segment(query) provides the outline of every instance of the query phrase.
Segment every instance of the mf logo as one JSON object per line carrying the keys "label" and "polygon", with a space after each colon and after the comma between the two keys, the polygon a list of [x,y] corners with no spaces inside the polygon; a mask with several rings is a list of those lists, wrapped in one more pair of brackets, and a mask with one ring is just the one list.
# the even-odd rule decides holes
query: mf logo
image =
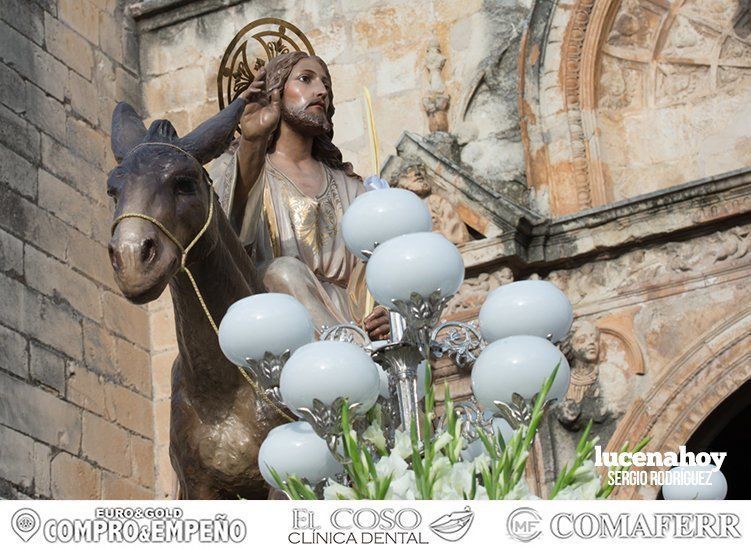
{"label": "mf logo", "polygon": [[541,533],[541,516],[533,508],[523,507],[512,512],[507,519],[506,525],[508,534],[515,540],[523,542],[528,542],[537,538]]}

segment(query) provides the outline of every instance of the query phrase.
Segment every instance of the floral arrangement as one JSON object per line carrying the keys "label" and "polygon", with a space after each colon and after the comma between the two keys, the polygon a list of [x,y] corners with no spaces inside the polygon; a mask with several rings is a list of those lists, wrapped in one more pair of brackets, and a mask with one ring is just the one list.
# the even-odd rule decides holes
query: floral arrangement
{"label": "floral arrangement", "polygon": [[[557,367],[545,382],[534,400],[529,422],[518,427],[506,441],[498,430],[491,436],[478,426],[475,430],[485,451],[470,460],[464,459],[469,441],[464,433],[463,418],[456,414],[447,386],[445,390],[445,425],[435,428],[435,398],[428,367],[425,382],[425,393],[421,435],[413,422],[409,433],[400,429],[395,432],[392,448],[388,448],[379,405],[369,412],[370,425],[359,434],[354,428],[349,407],[345,401],[342,407],[341,461],[346,474],[342,483],[329,478],[320,490],[310,486],[305,480],[291,475],[283,479],[275,470],[270,471],[275,481],[292,499],[386,499],[414,500],[419,499],[512,499],[540,499],[529,490],[524,474],[528,454],[546,407],[546,398],[557,372]],[[604,484],[591,459],[598,438],[590,438],[591,420],[580,438],[573,461],[562,468],[549,494],[550,499],[586,499],[607,498],[614,488]],[[643,438],[632,451],[640,451],[649,441]]]}

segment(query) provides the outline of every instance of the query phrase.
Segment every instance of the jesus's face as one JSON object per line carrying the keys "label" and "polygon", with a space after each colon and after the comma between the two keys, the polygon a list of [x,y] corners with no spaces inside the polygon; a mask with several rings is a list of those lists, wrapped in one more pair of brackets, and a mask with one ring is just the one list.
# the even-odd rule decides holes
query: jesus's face
{"label": "jesus's face", "polygon": [[312,136],[324,134],[331,130],[331,122],[328,115],[330,104],[330,81],[326,70],[318,59],[312,57],[308,57],[299,61],[293,68],[284,86],[282,109],[283,120],[295,130],[306,135]]}

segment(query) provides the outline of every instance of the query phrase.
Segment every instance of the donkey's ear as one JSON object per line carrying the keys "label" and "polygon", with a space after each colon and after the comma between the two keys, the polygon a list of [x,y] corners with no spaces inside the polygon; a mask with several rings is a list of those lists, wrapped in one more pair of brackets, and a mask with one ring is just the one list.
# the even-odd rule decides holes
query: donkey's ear
{"label": "donkey's ear", "polygon": [[224,109],[200,125],[188,134],[179,140],[180,147],[190,153],[204,165],[223,153],[232,141],[233,135],[247,102],[244,98],[239,97]]}
{"label": "donkey's ear", "polygon": [[146,129],[141,118],[136,112],[132,106],[125,102],[119,102],[114,109],[112,117],[111,146],[115,158],[118,163],[137,145],[142,142],[147,133]]}
{"label": "donkey's ear", "polygon": [[178,133],[170,121],[165,119],[160,119],[158,120],[154,120],[148,129],[146,141],[151,142],[159,142],[174,143],[178,141]]}

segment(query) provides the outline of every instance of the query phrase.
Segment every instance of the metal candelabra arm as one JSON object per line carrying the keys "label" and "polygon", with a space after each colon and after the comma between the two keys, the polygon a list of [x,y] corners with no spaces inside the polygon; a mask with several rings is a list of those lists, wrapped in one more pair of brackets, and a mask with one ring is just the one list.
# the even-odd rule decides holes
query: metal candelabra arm
{"label": "metal candelabra arm", "polygon": [[361,346],[367,348],[371,342],[366,331],[353,323],[349,323],[347,324],[338,324],[331,327],[322,326],[320,341],[340,341],[352,343],[356,343],[355,338],[357,336],[363,340]]}
{"label": "metal candelabra arm", "polygon": [[474,323],[464,323],[456,321],[449,321],[441,324],[433,330],[430,336],[432,355],[438,359],[448,355],[457,367],[470,369],[486,345]]}
{"label": "metal candelabra arm", "polygon": [[418,293],[413,292],[408,300],[392,300],[393,308],[404,318],[405,328],[403,341],[417,347],[422,354],[424,358],[428,359],[431,351],[431,331],[438,322],[445,306],[452,296],[441,297],[441,291],[436,289],[427,299]]}
{"label": "metal candelabra arm", "polygon": [[389,384],[391,393],[396,395],[401,427],[409,432],[411,420],[415,420],[419,435],[420,426],[418,421],[417,370],[423,356],[416,346],[403,342],[385,345],[372,354],[373,360],[383,367],[389,376]]}
{"label": "metal candelabra arm", "polygon": [[[328,405],[317,399],[314,399],[312,408],[301,408],[297,410],[302,416],[311,426],[316,434],[326,442],[329,449],[336,459],[344,464],[348,461],[337,451],[340,438],[342,434],[342,407],[344,403],[344,399],[340,397],[333,401],[332,405]],[[347,406],[350,412],[354,412],[361,404],[355,402]]]}
{"label": "metal candelabra arm", "polygon": [[249,373],[253,380],[270,400],[276,405],[286,408],[282,400],[279,387],[281,372],[284,365],[290,357],[290,350],[286,350],[280,355],[276,355],[270,352],[266,352],[260,360],[255,360],[248,357],[245,358],[246,365],[244,367]]}
{"label": "metal candelabra arm", "polygon": [[[536,393],[529,402],[524,397],[519,394],[514,392],[510,403],[499,401],[494,401],[494,405],[499,409],[493,413],[495,417],[501,417],[506,420],[513,429],[518,429],[519,427],[529,425],[531,420],[535,402],[538,396]],[[544,414],[557,399],[549,399],[544,402],[541,407]]]}
{"label": "metal candelabra arm", "polygon": [[[492,418],[485,419],[483,414],[476,400],[473,397],[466,401],[454,403],[454,413],[462,420],[461,433],[467,442],[471,443],[479,438],[478,429],[481,429],[489,435],[493,434],[492,427]],[[448,419],[445,415],[439,419],[438,426],[439,431],[445,430]]]}

